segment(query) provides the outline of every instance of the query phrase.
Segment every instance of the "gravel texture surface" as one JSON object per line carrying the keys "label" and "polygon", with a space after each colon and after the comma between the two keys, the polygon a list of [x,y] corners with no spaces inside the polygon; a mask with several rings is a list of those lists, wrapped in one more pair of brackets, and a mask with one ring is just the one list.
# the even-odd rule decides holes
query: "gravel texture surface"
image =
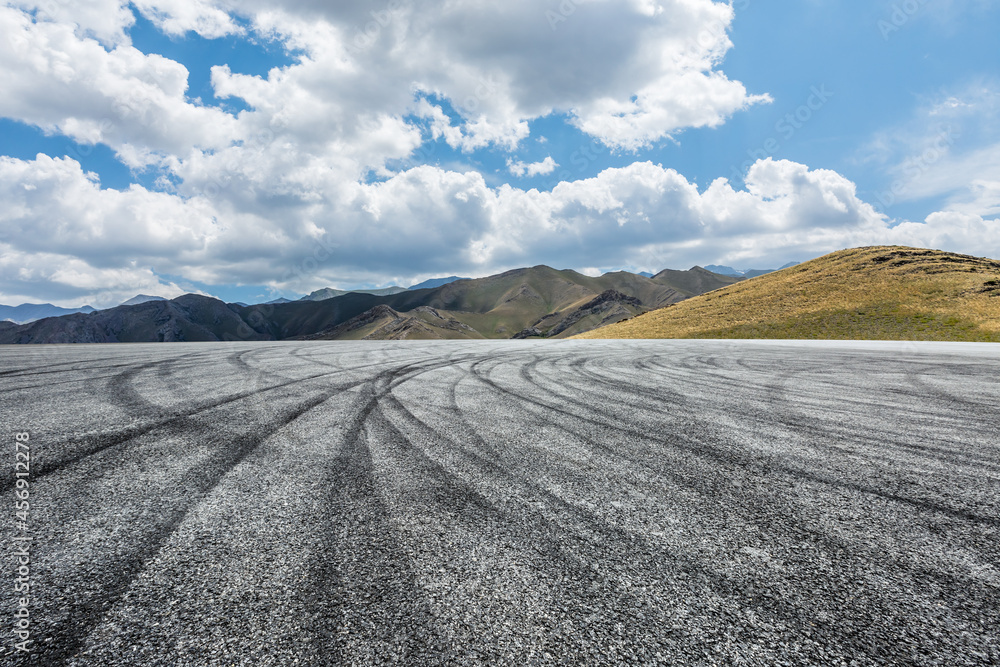
{"label": "gravel texture surface", "polygon": [[[7,347],[0,349],[0,420],[6,472],[0,482],[4,545],[0,664],[87,665],[616,665],[1000,665],[1000,346],[959,344],[676,341],[461,342],[457,343],[274,343]],[[14,650],[16,545],[30,535],[30,654]],[[30,432],[30,513],[25,527],[15,524],[14,435]]]}

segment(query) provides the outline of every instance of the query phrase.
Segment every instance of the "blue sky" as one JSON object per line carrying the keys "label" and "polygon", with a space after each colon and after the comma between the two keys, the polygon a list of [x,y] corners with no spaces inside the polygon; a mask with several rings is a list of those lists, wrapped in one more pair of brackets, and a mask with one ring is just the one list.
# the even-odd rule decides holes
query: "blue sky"
{"label": "blue sky", "polygon": [[138,292],[173,296],[192,290],[240,302],[301,294],[326,286],[345,288],[409,284],[440,275],[482,275],[538,263],[596,273],[621,268],[653,271],[701,264],[770,267],[856,245],[899,243],[1000,257],[1000,50],[996,46],[1000,7],[985,1],[840,2],[819,0],[791,3],[631,0],[515,1],[485,9],[480,2],[455,2],[449,12],[423,0],[349,1],[330,7],[284,2],[86,0],[74,3],[6,2],[0,13],[0,26],[9,38],[0,53],[0,302],[110,306]]}

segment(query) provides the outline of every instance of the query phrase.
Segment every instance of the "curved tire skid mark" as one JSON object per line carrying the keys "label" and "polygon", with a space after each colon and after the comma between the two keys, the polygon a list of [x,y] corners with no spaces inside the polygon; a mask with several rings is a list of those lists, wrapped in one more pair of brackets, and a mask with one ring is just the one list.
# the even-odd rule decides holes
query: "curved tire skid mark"
{"label": "curved tire skid mark", "polygon": [[979,417],[985,410],[989,414],[996,414],[998,406],[997,401],[1000,396],[1000,388],[998,388],[998,394],[991,403],[986,403],[957,395],[921,377],[921,374],[909,369],[906,373],[906,379],[917,391],[921,397],[933,396],[946,405],[947,409],[974,414]]}
{"label": "curved tire skid mark", "polygon": [[154,403],[143,396],[133,385],[138,376],[148,370],[174,369],[194,358],[211,355],[202,350],[139,364],[133,365],[111,378],[105,385],[106,395],[110,398],[111,402],[127,410],[130,414],[146,416],[152,413],[156,418],[160,418],[169,413],[169,409]]}
{"label": "curved tire skid mark", "polygon": [[[102,362],[120,360],[120,355],[102,358],[92,358],[27,367],[0,371],[0,378],[13,377],[25,377],[58,373],[99,369],[103,370],[111,368],[126,367],[134,364],[130,363],[106,364]],[[94,363],[94,368],[73,368],[65,369],[60,367]],[[38,371],[37,374],[30,371]]]}
{"label": "curved tire skid mark", "polygon": [[[919,432],[911,432],[909,438],[901,438],[898,429],[869,424],[866,432],[860,433],[848,423],[834,419],[828,419],[819,424],[817,418],[806,413],[795,406],[803,404],[801,397],[792,397],[786,387],[791,373],[782,373],[777,380],[766,385],[766,390],[772,410],[770,424],[792,430],[806,438],[810,447],[858,455],[846,446],[853,443],[866,447],[869,451],[872,441],[878,441],[881,446],[916,457],[924,457],[933,461],[984,469],[1000,474],[1000,464],[995,456],[981,455],[971,451],[959,451],[951,446],[928,444],[941,440],[919,436]],[[898,463],[900,457],[866,451],[865,458],[886,463]],[[871,404],[863,398],[840,397],[840,402],[856,406],[859,411]],[[894,405],[892,411],[899,412]],[[833,444],[834,438],[839,444]]]}
{"label": "curved tire skid mark", "polygon": [[[55,639],[38,650],[38,654],[45,664],[62,664],[70,661],[83,645],[91,631],[101,622],[106,612],[118,602],[147,565],[163,547],[195,506],[211,494],[225,476],[251,454],[265,441],[283,428],[309,411],[324,403],[339,391],[326,391],[281,412],[279,417],[258,432],[245,434],[230,441],[224,432],[218,439],[223,442],[208,459],[189,475],[185,476],[184,482],[189,492],[182,506],[170,509],[161,521],[136,540],[135,546],[126,559],[100,566],[102,589],[100,593],[73,606],[65,619],[46,630],[46,634]],[[186,430],[203,439],[203,424],[188,424]]]}
{"label": "curved tire skid mark", "polygon": [[[721,449],[707,440],[684,433],[672,432],[670,443],[656,442],[686,451],[693,455],[708,459],[714,463],[735,466],[753,471],[776,470],[792,477],[799,477],[813,482],[851,490],[912,506],[918,509],[934,512],[977,523],[989,525],[1000,525],[1000,518],[980,515],[960,508],[954,508],[923,500],[909,498],[878,489],[864,484],[841,481],[786,465],[771,459],[766,460],[746,454],[741,455],[732,449]],[[586,416],[564,409],[558,405],[516,392],[500,385],[488,377],[473,373],[473,377],[497,390],[534,406],[536,410],[555,412],[579,421],[586,422],[598,427],[614,430],[641,440],[650,440],[649,434],[645,431],[621,424],[620,418],[612,412],[566,396],[560,398],[601,415],[603,419]],[[592,442],[601,450],[614,456],[627,459],[636,464],[658,474],[665,474],[663,469],[651,468],[641,459],[629,455]],[[822,436],[822,431],[807,423],[795,423],[796,428],[814,430]],[[697,425],[700,429],[711,430],[709,423],[699,421]],[[588,440],[586,434],[568,428],[573,434]],[[530,381],[530,375],[525,375],[526,380]],[[565,429],[565,425],[556,425]]]}
{"label": "curved tire skid mark", "polygon": [[[766,477],[769,468],[786,477],[849,490],[863,495],[880,497],[917,510],[940,514],[983,525],[1000,525],[1000,519],[980,515],[961,509],[893,494],[865,485],[831,478],[788,466],[776,461],[750,457],[731,450],[718,447],[703,438],[672,432],[671,447],[683,450],[713,465],[736,469],[741,468],[757,476]],[[699,475],[681,475],[672,467],[610,448],[593,439],[592,429],[575,427],[565,424],[552,424],[586,442],[595,452],[611,457],[611,461],[624,460],[657,476],[665,478],[705,496],[714,497],[718,490],[704,484]],[[497,384],[492,379],[473,375],[477,379],[491,385],[499,391],[521,400],[543,418],[546,412],[557,412],[578,421],[649,440],[649,433],[613,423],[615,415],[605,414],[609,420],[600,420],[565,410],[558,406],[514,392]],[[847,553],[853,548],[828,534],[817,532],[799,517],[795,507],[788,505],[784,514],[798,524],[799,535],[808,535],[810,540],[821,545],[831,553]],[[916,581],[922,580],[922,571],[905,563],[899,563],[901,568],[912,573]],[[962,587],[961,579],[951,583],[957,588]],[[600,408],[589,406],[591,410],[603,414]],[[941,579],[950,580],[950,575],[938,575]],[[772,498],[769,502],[780,502],[780,498]],[[579,401],[571,401],[583,406],[588,407]],[[872,553],[872,558],[878,558],[879,554]]]}
{"label": "curved tire skid mark", "polygon": [[[241,400],[255,397],[267,392],[314,380],[330,377],[338,374],[334,372],[319,374],[296,380],[289,381],[255,390],[240,392],[219,399],[201,402],[154,422],[109,432],[95,434],[61,441],[57,446],[76,446],[76,451],[72,454],[50,462],[39,460],[32,460],[32,478],[37,480],[76,464],[90,457],[159,429],[175,427],[179,423],[200,413]],[[10,490],[14,485],[13,477],[3,476],[0,480],[0,493]],[[345,391],[364,383],[360,381],[336,386],[336,391]]]}
{"label": "curved tire skid mark", "polygon": [[252,365],[247,359],[248,356],[265,352],[271,349],[280,349],[275,346],[255,347],[248,349],[237,351],[232,353],[226,357],[226,362],[232,366],[238,373],[244,374],[251,378],[255,386],[259,386],[264,378],[268,377],[273,378],[278,382],[295,379],[283,373],[269,370],[265,370]]}
{"label": "curved tire skid mark", "polygon": [[[793,540],[805,537],[828,553],[833,554],[846,554],[852,552],[852,545],[844,543],[834,536],[823,533],[817,533],[807,528],[806,524],[796,515],[794,506],[790,505],[775,514],[791,519],[794,526],[786,531],[787,537]],[[970,585],[969,581],[957,576],[936,572],[932,575],[944,587],[957,592]],[[907,572],[912,581],[925,581],[931,574],[924,569],[903,563],[898,563],[901,569]],[[865,563],[875,561],[880,554],[874,553],[857,554],[856,545],[853,545],[855,560],[863,567]],[[882,601],[871,600],[877,611],[879,607],[891,610],[893,600],[883,596]],[[804,591],[798,601],[801,608],[813,607],[808,590]],[[983,586],[978,585],[979,592],[975,597],[984,602],[989,598],[988,592]],[[965,620],[974,626],[976,622],[976,615],[961,613]],[[796,613],[793,607],[788,614],[778,614],[788,620],[796,620]],[[765,524],[760,524],[762,528],[774,530],[774,520]],[[876,625],[881,617],[877,613],[869,619]],[[836,483],[813,476],[813,480],[825,483]],[[747,515],[743,519],[753,524],[753,516]],[[688,487],[692,486],[687,478],[680,478]],[[587,433],[576,433],[578,437],[587,439]],[[848,643],[858,648],[864,648],[852,640]],[[788,472],[803,476],[800,471],[790,470]],[[706,489],[700,489],[696,483],[694,489],[705,493]],[[910,504],[907,499],[896,499],[900,502]],[[859,488],[855,490],[871,492],[867,489]],[[719,590],[728,590],[731,595],[733,589],[724,588]],[[641,553],[642,545],[635,545]],[[727,586],[737,585],[728,581]],[[841,636],[837,641],[845,641]],[[809,628],[813,633],[816,629]],[[886,618],[893,616],[889,613]],[[942,509],[936,507],[928,509]],[[697,563],[692,564],[697,567]]]}
{"label": "curved tire skid mark", "polygon": [[[111,380],[120,373],[114,373],[107,375],[89,375],[75,379],[69,380],[65,380],[49,381],[33,385],[19,383],[15,386],[4,388],[0,388],[0,394],[13,393],[33,389],[46,389],[66,384],[83,383],[93,383],[100,380]],[[67,373],[67,371],[60,371],[60,373]]]}
{"label": "curved tire skid mark", "polygon": [[[320,550],[310,563],[311,580],[306,605],[316,622],[312,635],[314,656],[330,664],[359,664],[351,641],[361,641],[361,649],[379,650],[382,661],[414,665],[413,656],[429,651],[428,643],[435,643],[433,628],[425,628],[419,636],[406,630],[408,618],[416,613],[429,619],[426,607],[420,596],[410,557],[402,549],[388,509],[380,493],[370,452],[366,443],[366,425],[377,405],[379,396],[388,390],[391,383],[412,368],[408,366],[382,372],[367,382],[356,404],[338,452],[329,463],[321,485],[328,490],[324,500],[325,522],[320,538]],[[367,555],[362,561],[358,553]]]}
{"label": "curved tire skid mark", "polygon": [[[601,530],[591,516],[586,534],[546,516],[536,507],[522,503],[515,508],[511,500],[503,507],[490,499],[459,475],[451,472],[421,448],[414,446],[407,436],[388,418],[384,410],[390,409],[431,437],[452,445],[454,441],[421,421],[390,394],[378,399],[369,417],[372,424],[389,433],[396,465],[419,476],[425,488],[406,494],[406,502],[420,504],[426,513],[462,526],[471,533],[481,537],[489,533],[498,541],[517,545],[552,588],[549,609],[559,616],[571,607],[579,617],[594,613],[588,601],[602,589],[601,597],[617,601],[612,606],[630,630],[645,629],[644,640],[635,644],[648,650],[652,641],[661,637],[656,629],[670,617],[661,606],[629,589],[623,581],[602,571],[612,560],[613,546],[619,540],[629,541],[625,531]],[[486,474],[520,482],[526,481],[513,478],[508,471],[473,454],[469,459],[478,463]],[[643,562],[665,566],[661,574],[677,565],[677,561],[660,552],[654,557],[648,549],[643,551]],[[563,513],[577,515],[580,509],[558,501]],[[656,645],[654,649],[667,650],[667,645]],[[567,656],[568,660],[579,660],[582,656]],[[602,644],[598,638],[591,638],[594,644]]]}
{"label": "curved tire skid mark", "polygon": [[[635,565],[644,570],[650,580],[669,581],[676,578],[678,571],[685,573],[688,582],[695,582],[721,596],[738,601],[742,608],[752,608],[764,617],[817,632],[812,626],[806,627],[801,615],[811,607],[811,595],[806,591],[794,601],[781,601],[781,595],[773,596],[768,606],[763,603],[760,583],[740,581],[707,567],[696,558],[680,553],[627,532],[511,472],[501,460],[491,461],[464,447],[456,440],[426,424],[391,395],[379,401],[431,436],[448,442],[452,451],[464,451],[470,464],[480,468],[485,476],[503,479],[504,488],[521,488],[533,503],[510,512],[494,506],[505,522],[488,524],[502,530],[517,544],[536,544],[535,550],[544,558],[535,565],[548,574],[547,580],[568,583],[564,598],[553,602],[556,607],[574,607],[596,592],[595,586],[606,589],[600,597],[620,600],[613,608],[625,617],[626,627],[640,627],[655,618],[654,628],[671,622],[654,596],[640,595],[629,588],[625,581],[635,579]],[[424,451],[412,447],[411,461],[403,464],[410,468],[425,468],[437,478],[451,478],[450,486],[467,488],[482,499],[477,505],[491,502],[454,474],[447,471]],[[439,504],[439,512],[451,513],[462,501],[451,493],[429,494],[430,500]],[[619,575],[609,572],[619,560],[621,545],[630,556],[627,570]],[[554,521],[539,510],[534,502],[540,502],[562,520]],[[829,642],[845,645],[843,637],[830,637]],[[477,437],[488,450],[497,451],[478,437],[463,433],[463,437]],[[598,577],[593,564],[600,564],[604,572]],[[393,427],[402,442],[407,439],[397,428]],[[647,648],[647,641],[637,643]]]}

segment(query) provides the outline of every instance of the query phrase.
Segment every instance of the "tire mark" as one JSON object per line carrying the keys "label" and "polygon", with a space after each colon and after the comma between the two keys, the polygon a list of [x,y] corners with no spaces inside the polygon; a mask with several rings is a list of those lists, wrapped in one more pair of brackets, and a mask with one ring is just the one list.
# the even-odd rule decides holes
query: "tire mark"
{"label": "tire mark", "polygon": [[[652,441],[658,444],[666,444],[717,464],[733,466],[747,470],[757,470],[776,469],[793,478],[797,477],[821,484],[850,490],[863,494],[876,496],[920,509],[986,525],[1000,526],[1000,518],[979,515],[967,510],[949,507],[928,501],[904,497],[866,485],[838,480],[785,465],[772,460],[756,460],[750,456],[719,448],[705,440],[686,433],[671,432],[671,441]],[[632,436],[640,440],[651,441],[648,432],[614,423],[617,417],[590,405],[592,410],[608,418],[600,420],[569,411],[555,404],[530,397],[501,386],[487,377],[473,374],[475,378],[501,392],[544,411],[562,414],[571,418]],[[609,454],[626,459],[635,464],[661,474],[663,469],[650,468],[647,462],[614,450],[606,450]],[[562,397],[566,402],[588,407],[582,402]],[[709,423],[698,423],[699,428],[711,431]]]}
{"label": "tire mark", "polygon": [[[225,476],[259,447],[262,443],[296,419],[325,402],[339,391],[335,390],[321,393],[282,412],[279,417],[259,431],[242,434],[229,441],[224,431],[218,439],[224,443],[202,464],[185,476],[185,485],[188,492],[183,503],[166,511],[165,516],[138,538],[132,551],[123,559],[101,569],[105,573],[99,593],[70,607],[65,618],[47,629],[48,636],[53,637],[53,641],[39,648],[38,654],[46,664],[67,663],[77,654],[91,632],[103,619],[105,613],[121,599],[135,580],[163,547],[196,505],[211,494]],[[184,430],[192,434],[204,438],[204,424],[189,423]]]}
{"label": "tire mark", "polygon": [[[963,590],[965,597],[977,599],[980,603],[989,606],[990,592],[980,581],[972,582],[965,578],[952,576],[930,571],[903,563],[898,563],[904,571],[908,571],[911,581],[924,581],[937,578],[942,588],[958,594],[961,599]],[[831,554],[849,554],[863,569],[866,562],[877,562],[880,554],[873,552],[868,558],[863,554],[860,559],[852,553],[851,546],[836,540],[831,540],[831,536],[811,531],[804,524],[791,530],[789,534],[793,539],[804,534]],[[882,598],[879,602],[873,601],[877,608],[888,609],[893,608],[893,599]],[[759,509],[774,504],[775,497],[760,503],[750,503],[755,513],[759,513]],[[973,627],[977,622],[977,617],[974,612],[969,613],[962,609],[958,615],[963,616]],[[783,506],[778,502],[782,515],[787,517],[795,515]],[[880,619],[877,615],[870,618],[873,627],[879,623]],[[762,528],[773,530],[773,525],[761,524]],[[580,432],[579,437],[586,439],[586,434]],[[713,496],[718,494],[718,489],[712,489]],[[807,594],[804,601],[807,607],[809,606]],[[970,590],[970,586],[976,589],[975,594]],[[593,441],[593,436],[590,432],[590,440]],[[748,517],[752,521],[754,516]]]}
{"label": "tire mark", "polygon": [[[726,598],[738,600],[741,607],[754,609],[773,622],[780,621],[804,628],[808,627],[802,614],[814,607],[807,593],[784,603],[779,595],[766,603],[760,596],[761,582],[742,582],[703,565],[699,560],[610,525],[589,512],[514,474],[500,461],[489,461],[471,451],[456,440],[425,423],[393,396],[389,395],[379,400],[380,405],[390,406],[419,429],[448,444],[448,450],[465,453],[467,463],[480,468],[487,478],[507,480],[495,483],[504,490],[501,503],[514,505],[507,497],[509,490],[518,489],[529,492],[517,508],[505,511],[496,506],[495,511],[504,521],[487,524],[505,533],[516,544],[535,544],[535,551],[544,558],[534,564],[549,575],[544,580],[566,582],[563,596],[551,603],[556,607],[580,605],[580,600],[599,593],[602,599],[620,600],[612,608],[628,621],[627,627],[638,628],[653,621],[655,628],[671,620],[663,612],[662,603],[630,589],[627,582],[635,577],[635,567],[648,574],[642,580],[669,581],[682,572],[688,582],[694,582]],[[473,510],[490,502],[455,473],[450,472],[423,450],[409,445],[406,451],[412,455],[400,465],[406,469],[426,469],[425,478],[444,480],[436,485],[442,489],[427,496],[426,502],[436,505],[440,514],[450,514],[463,504],[464,497],[475,493],[479,500]],[[614,573],[617,552],[623,545],[630,558],[628,572]],[[563,521],[555,522],[537,509],[537,501],[546,505]],[[647,647],[656,643],[654,633],[637,644]],[[465,434],[490,450],[496,451],[479,436]],[[455,519],[467,524],[469,512],[456,512]],[[831,633],[827,645],[846,642]],[[400,442],[409,443],[409,439],[393,426]],[[606,570],[598,576],[594,563],[604,564]],[[807,617],[816,620],[819,610],[813,608]],[[462,488],[462,494],[447,491]]]}
{"label": "tire mark", "polygon": [[[38,480],[76,464],[90,457],[160,429],[172,429],[182,422],[203,412],[230,404],[235,402],[294,385],[328,377],[337,373],[322,373],[315,375],[263,388],[240,392],[217,399],[201,402],[152,423],[76,438],[72,438],[54,444],[53,447],[75,447],[75,453],[53,461],[32,460],[32,478]],[[8,491],[15,485],[12,477],[4,476],[0,481],[0,492]],[[336,386],[336,391],[345,391],[365,382],[358,381]]]}
{"label": "tire mark", "polygon": [[[410,556],[402,549],[387,506],[381,496],[365,434],[366,425],[377,406],[379,397],[389,390],[392,383],[413,370],[416,364],[382,371],[366,383],[349,422],[339,450],[330,462],[323,478],[322,487],[328,490],[323,502],[326,520],[321,532],[322,554],[313,558],[309,568],[311,579],[306,605],[317,622],[312,639],[314,655],[332,664],[356,664],[356,659],[348,658],[353,646],[351,635],[361,635],[361,649],[377,650],[378,661],[413,665],[413,655],[428,653],[431,646],[439,642],[433,627],[423,627],[421,633],[407,629],[409,616],[414,615],[430,618],[426,603],[419,594]],[[375,600],[359,593],[362,588],[376,591]],[[366,554],[363,563],[358,560],[358,553]]]}

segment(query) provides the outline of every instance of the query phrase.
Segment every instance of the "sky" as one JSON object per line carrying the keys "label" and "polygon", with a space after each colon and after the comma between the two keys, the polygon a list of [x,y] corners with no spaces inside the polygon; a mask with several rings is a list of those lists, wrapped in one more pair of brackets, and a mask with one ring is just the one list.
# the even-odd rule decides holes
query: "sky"
{"label": "sky", "polygon": [[768,269],[847,247],[895,243],[1000,258],[1000,4],[989,0],[804,0],[794,3],[694,0],[371,0],[138,0],[9,0],[0,7],[0,302],[110,307],[138,293],[173,297],[190,291],[246,303],[301,295],[326,286],[346,289],[409,285],[440,275],[482,276],[539,263],[595,275],[611,270],[651,271],[711,264]]}

